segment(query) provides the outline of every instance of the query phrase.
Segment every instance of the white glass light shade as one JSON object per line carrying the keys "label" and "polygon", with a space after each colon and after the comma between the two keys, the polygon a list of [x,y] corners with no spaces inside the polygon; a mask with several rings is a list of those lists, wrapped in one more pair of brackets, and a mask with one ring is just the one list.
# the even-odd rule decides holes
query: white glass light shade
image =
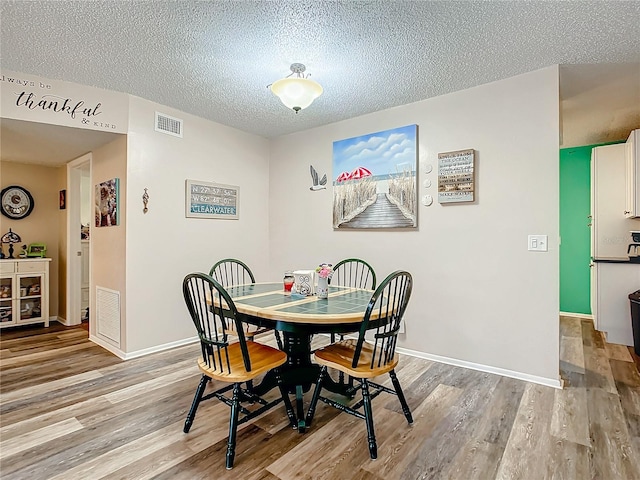
{"label": "white glass light shade", "polygon": [[294,77],[292,78],[285,78],[274,82],[271,86],[271,90],[275,95],[279,97],[283,104],[296,112],[307,107],[318,97],[323,93],[322,87],[316,82],[307,78]]}

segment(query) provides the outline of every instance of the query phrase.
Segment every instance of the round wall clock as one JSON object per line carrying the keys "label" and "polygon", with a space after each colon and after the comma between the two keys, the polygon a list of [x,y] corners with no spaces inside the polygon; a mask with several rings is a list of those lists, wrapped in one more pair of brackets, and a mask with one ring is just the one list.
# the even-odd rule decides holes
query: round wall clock
{"label": "round wall clock", "polygon": [[0,196],[0,205],[2,214],[12,219],[21,219],[27,217],[32,211],[34,207],[34,201],[32,195],[24,187],[13,185],[2,189]]}

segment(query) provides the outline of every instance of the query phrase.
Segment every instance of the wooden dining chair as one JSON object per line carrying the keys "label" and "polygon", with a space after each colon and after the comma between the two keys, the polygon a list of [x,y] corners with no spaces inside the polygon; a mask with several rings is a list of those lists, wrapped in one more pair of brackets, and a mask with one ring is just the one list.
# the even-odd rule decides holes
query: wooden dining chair
{"label": "wooden dining chair", "polygon": [[[219,261],[214,264],[208,274],[225,288],[233,285],[254,284],[255,278],[250,268],[243,262],[239,260],[231,258],[227,258]],[[245,336],[251,341],[258,335],[273,331],[275,336],[278,347],[282,350],[283,346],[279,332],[270,328],[256,326],[244,323],[243,326],[245,332]],[[231,331],[236,327],[230,322],[228,327]]]}
{"label": "wooden dining chair", "polygon": [[[198,367],[203,372],[192,403],[186,419],[183,431],[187,434],[192,426],[200,401],[214,397],[231,407],[226,457],[226,468],[231,470],[234,462],[237,426],[263,413],[283,400],[291,426],[297,424],[290,400],[282,384],[278,368],[288,360],[285,352],[258,342],[247,341],[233,301],[223,286],[204,273],[194,273],[186,276],[183,282],[183,293],[187,308],[196,328],[201,346],[201,356],[198,360]],[[251,392],[242,389],[241,385],[271,370],[274,372],[282,397],[269,402]],[[214,380],[227,383],[224,387],[204,395],[208,383]],[[227,334],[223,325],[230,320],[236,323],[236,330],[233,337]],[[260,407],[250,411],[242,405],[243,400]],[[230,342],[230,338],[237,338],[236,342]],[[224,394],[231,391],[231,397]]]}
{"label": "wooden dining chair", "polygon": [[[400,325],[412,291],[412,277],[407,271],[396,271],[388,276],[373,293],[365,313],[357,339],[349,339],[334,343],[318,350],[314,354],[316,363],[322,366],[306,418],[307,427],[311,425],[318,400],[364,420],[366,424],[370,458],[377,459],[377,448],[371,404],[371,400],[382,392],[397,395],[404,414],[409,424],[413,424],[413,418],[394,370],[400,358],[396,352],[397,336],[400,330]],[[361,391],[362,399],[350,407],[320,395],[328,367],[338,369],[356,380],[359,384],[354,388]],[[375,383],[370,379],[386,373],[390,376],[394,389]],[[372,343],[364,339],[367,332],[373,333]]]}

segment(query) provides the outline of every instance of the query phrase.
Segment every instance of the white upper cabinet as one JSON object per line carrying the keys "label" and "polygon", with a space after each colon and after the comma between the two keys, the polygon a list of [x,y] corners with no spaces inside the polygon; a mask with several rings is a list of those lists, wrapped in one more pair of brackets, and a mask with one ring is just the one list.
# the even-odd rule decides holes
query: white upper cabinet
{"label": "white upper cabinet", "polygon": [[625,204],[625,192],[624,188],[625,176],[625,153],[626,147],[624,143],[593,147],[591,160],[592,190],[592,255],[594,259],[613,259],[628,260],[627,248],[631,240],[629,231],[638,229],[639,220],[625,218],[624,212]]}
{"label": "white upper cabinet", "polygon": [[626,169],[625,173],[626,187],[626,201],[624,215],[629,218],[633,218],[640,217],[640,129],[636,129],[631,132],[626,143]]}

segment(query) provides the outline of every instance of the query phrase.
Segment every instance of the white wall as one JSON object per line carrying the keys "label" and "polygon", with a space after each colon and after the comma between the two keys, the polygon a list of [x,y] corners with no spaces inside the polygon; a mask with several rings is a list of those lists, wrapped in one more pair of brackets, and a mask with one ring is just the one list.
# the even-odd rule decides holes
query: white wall
{"label": "white wall", "polygon": [[[269,182],[268,140],[261,138],[135,97],[130,97],[127,186],[128,199],[127,212],[127,352],[135,355],[147,349],[195,337],[195,329],[187,313],[182,295],[182,280],[186,274],[195,271],[208,272],[215,261],[224,257],[240,258],[252,268],[258,281],[273,278],[269,269],[268,220]],[[239,220],[221,220],[185,218],[185,179],[236,185],[240,187]],[[184,120],[183,139],[154,131],[155,110]],[[149,191],[148,213],[144,214],[142,199],[145,187]]]}
{"label": "white wall", "polygon": [[[381,280],[393,270],[406,269],[414,275],[414,291],[406,317],[407,327],[400,346],[423,354],[435,355],[504,373],[512,372],[544,383],[557,384],[559,376],[559,244],[559,119],[558,68],[554,66],[497,82],[279,138],[271,142],[270,189],[270,221],[271,271],[278,274],[286,269],[313,267],[321,262],[333,262],[356,255],[372,264]],[[333,141],[410,124],[419,125],[419,165],[432,164],[435,170],[428,175],[419,171],[419,196],[429,193],[436,199],[432,207],[419,206],[419,227],[417,231],[333,231],[331,222],[332,190],[310,192],[309,164],[331,177]],[[437,153],[475,148],[477,201],[472,204],[438,205],[437,200]],[[527,234],[548,234],[550,251],[544,253],[527,251]],[[428,177],[433,185],[427,190],[421,184]]]}

